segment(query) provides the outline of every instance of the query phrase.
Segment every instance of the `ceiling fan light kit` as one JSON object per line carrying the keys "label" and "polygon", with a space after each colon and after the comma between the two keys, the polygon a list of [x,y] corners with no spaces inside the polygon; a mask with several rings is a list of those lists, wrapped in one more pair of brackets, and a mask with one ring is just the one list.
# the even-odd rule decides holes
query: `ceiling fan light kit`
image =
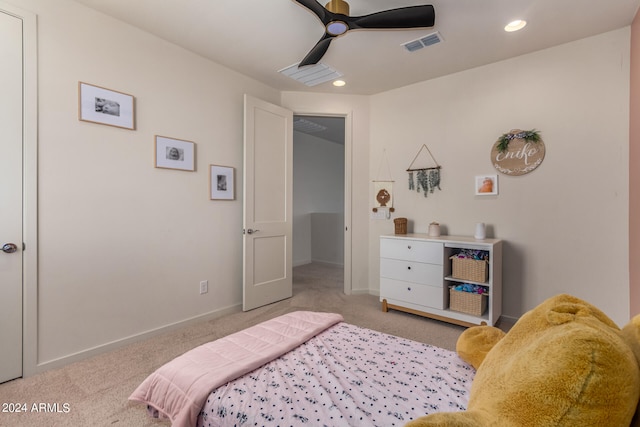
{"label": "ceiling fan light kit", "polygon": [[341,21],[332,21],[326,25],[326,30],[330,35],[337,36],[341,35],[347,32],[348,30],[348,26],[345,22]]}
{"label": "ceiling fan light kit", "polygon": [[314,0],[294,0],[309,10],[317,16],[325,27],[325,32],[322,37],[298,65],[300,67],[318,63],[327,51],[331,42],[334,38],[344,34],[350,30],[357,29],[405,29],[431,27],[435,24],[435,12],[432,5],[411,6],[387,10],[361,16],[349,16],[349,5],[343,0],[332,0],[323,7],[318,1]]}

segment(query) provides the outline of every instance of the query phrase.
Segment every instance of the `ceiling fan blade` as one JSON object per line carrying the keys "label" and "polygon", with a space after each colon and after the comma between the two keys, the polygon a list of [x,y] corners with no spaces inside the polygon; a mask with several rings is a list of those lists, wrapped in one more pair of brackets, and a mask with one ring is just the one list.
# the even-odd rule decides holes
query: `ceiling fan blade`
{"label": "ceiling fan blade", "polygon": [[317,64],[327,51],[332,40],[332,39],[336,37],[326,33],[325,34],[298,65],[300,67],[307,65]]}
{"label": "ceiling fan blade", "polygon": [[433,5],[423,5],[419,6],[412,6],[388,10],[357,17],[350,17],[349,27],[353,29],[359,28],[366,29],[384,29],[432,27],[435,22],[435,13]]}
{"label": "ceiling fan blade", "polygon": [[308,65],[317,64],[327,51],[333,38],[343,34],[348,30],[353,29],[398,29],[409,28],[432,27],[435,22],[435,13],[433,5],[412,6],[387,10],[362,16],[354,17],[332,12],[324,7],[317,0],[294,0],[299,4],[313,12],[321,21],[325,27],[324,35],[298,65],[300,67]]}
{"label": "ceiling fan blade", "polygon": [[317,16],[325,26],[331,19],[330,16],[330,12],[326,9],[319,3],[315,0],[295,0],[296,2],[305,7],[311,11]]}

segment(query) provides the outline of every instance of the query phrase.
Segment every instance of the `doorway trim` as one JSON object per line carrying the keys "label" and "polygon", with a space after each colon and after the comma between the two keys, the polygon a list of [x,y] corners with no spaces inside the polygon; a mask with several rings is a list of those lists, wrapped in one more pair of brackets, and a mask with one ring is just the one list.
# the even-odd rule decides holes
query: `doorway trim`
{"label": "doorway trim", "polygon": [[37,101],[38,97],[37,76],[37,14],[0,1],[1,10],[22,20],[23,26],[23,170],[22,178],[23,182],[23,222],[22,226],[23,244],[23,334],[22,357],[23,363],[22,376],[24,377],[37,373],[38,361],[38,239],[38,155],[38,120]]}
{"label": "doorway trim", "polygon": [[293,116],[339,117],[344,119],[345,130],[344,141],[344,228],[344,283],[343,292],[348,295],[352,295],[352,207],[351,203],[352,199],[352,112],[334,112],[300,111],[294,109]]}

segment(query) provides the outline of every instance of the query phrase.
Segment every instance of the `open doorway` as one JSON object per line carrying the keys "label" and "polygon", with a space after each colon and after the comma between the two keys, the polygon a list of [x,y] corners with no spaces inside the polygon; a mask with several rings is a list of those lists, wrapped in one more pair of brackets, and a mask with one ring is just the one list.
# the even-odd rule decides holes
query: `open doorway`
{"label": "open doorway", "polygon": [[345,117],[327,116],[294,115],[293,150],[293,266],[297,267],[318,264],[332,267],[334,271],[338,269],[344,269],[345,255]]}

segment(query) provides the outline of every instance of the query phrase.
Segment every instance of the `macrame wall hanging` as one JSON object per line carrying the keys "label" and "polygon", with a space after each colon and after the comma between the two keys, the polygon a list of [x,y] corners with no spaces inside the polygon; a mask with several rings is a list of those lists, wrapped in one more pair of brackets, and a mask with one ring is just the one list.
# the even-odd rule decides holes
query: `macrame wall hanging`
{"label": "macrame wall hanging", "polygon": [[[375,180],[373,181],[374,185],[374,202],[373,212],[378,212],[379,209],[387,209],[386,215],[388,219],[390,213],[396,211],[393,207],[393,184],[394,182],[391,178],[391,174],[389,164],[386,158],[386,150],[383,150],[383,157],[381,160]],[[385,161],[387,166],[389,180],[382,180],[378,179],[380,176],[380,171],[383,161]]]}
{"label": "macrame wall hanging", "polygon": [[[441,168],[426,145],[424,143],[407,169],[409,176],[409,190],[415,190],[420,193],[421,189],[426,198],[429,193],[433,193],[435,189],[441,190],[440,183],[441,179],[440,172]],[[416,168],[415,169],[414,164],[424,149],[427,152],[435,165],[436,166]]]}

